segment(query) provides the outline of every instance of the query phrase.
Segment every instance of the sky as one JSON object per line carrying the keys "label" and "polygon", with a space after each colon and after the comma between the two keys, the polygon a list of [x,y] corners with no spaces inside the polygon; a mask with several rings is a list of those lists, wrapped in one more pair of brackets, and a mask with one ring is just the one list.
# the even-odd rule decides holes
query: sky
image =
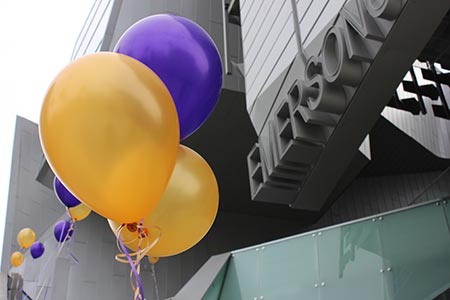
{"label": "sky", "polygon": [[32,121],[38,123],[41,105],[48,87],[53,79],[69,62],[75,42],[95,0],[41,0],[37,1],[17,0],[0,0],[0,89],[1,93],[0,124],[0,259],[2,254],[5,225],[6,208],[7,204],[15,123],[16,115],[19,115]]}

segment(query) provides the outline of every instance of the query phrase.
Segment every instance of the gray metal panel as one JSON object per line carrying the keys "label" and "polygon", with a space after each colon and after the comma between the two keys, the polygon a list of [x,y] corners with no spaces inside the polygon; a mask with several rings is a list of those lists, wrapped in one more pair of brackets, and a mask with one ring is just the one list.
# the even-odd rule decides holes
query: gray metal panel
{"label": "gray metal panel", "polygon": [[254,22],[259,19],[261,20],[264,17],[262,17],[265,13],[266,8],[269,6],[269,1],[271,0],[258,0],[260,1],[256,1],[254,5],[252,6],[252,10],[249,12],[245,22],[242,24],[243,28],[242,32],[243,42],[244,43],[246,43],[246,39],[252,37],[252,29],[258,29],[254,26],[258,26]]}
{"label": "gray metal panel", "polygon": [[[293,28],[292,14],[287,14],[286,19],[280,18],[279,22],[277,21],[272,28],[271,32],[258,55],[250,66],[250,70],[246,68],[246,78],[247,100],[251,102],[257,95],[259,93],[260,89],[275,66],[279,61],[281,55],[291,40],[295,43]],[[287,65],[292,61],[281,61]],[[286,34],[286,32],[291,32],[291,34]]]}
{"label": "gray metal panel", "polygon": [[340,11],[343,6],[347,0],[328,0],[325,7],[324,7],[319,16],[315,21],[314,25],[306,36],[304,36],[304,43],[307,44],[315,37],[325,28],[327,27],[330,22],[337,17],[336,12]]}
{"label": "gray metal panel", "polygon": [[230,257],[230,252],[219,255],[212,256],[196,273],[180,290],[172,299],[175,300],[198,300],[202,298],[205,294],[217,275],[227,264]]}
{"label": "gray metal panel", "polygon": [[38,236],[44,233],[51,224],[65,211],[63,206],[57,201],[54,192],[36,180],[38,174],[42,165],[42,158],[43,154],[41,149],[37,126],[33,123],[21,117],[17,117],[11,170],[10,185],[6,218],[1,270],[5,273],[9,268],[9,259],[12,249],[19,249],[16,238],[17,233],[24,227],[32,227]]}
{"label": "gray metal panel", "polygon": [[[274,15],[277,7],[276,6],[277,1],[273,0],[267,0],[261,5],[260,9],[259,14],[262,17],[254,18],[252,26],[245,27],[246,31],[242,30],[243,44],[248,45],[249,48],[251,48],[255,40],[260,33],[265,34],[268,32],[261,32],[262,30],[263,24],[271,24],[271,22],[267,20],[271,13]],[[275,7],[275,11],[273,10]]]}
{"label": "gray metal panel", "polygon": [[283,71],[289,64],[293,62],[298,52],[298,49],[294,34],[290,38],[288,43],[283,51],[278,58],[277,61],[268,75],[268,77],[264,79],[264,83],[258,91],[257,96],[258,100],[262,92],[266,91],[266,86],[274,81]]}
{"label": "gray metal panel", "polygon": [[[305,208],[306,199],[314,199],[310,209],[321,209],[329,195],[326,190],[330,191],[336,184],[342,173],[356,152],[355,146],[359,147],[367,133],[375,123],[384,107],[390,98],[395,87],[436,28],[449,7],[448,2],[436,0],[432,2],[417,2],[411,1],[407,2],[398,19],[383,44],[376,57],[376,61],[366,74],[356,93],[337,126],[323,153],[310,174],[293,206],[297,208]],[[385,86],[381,89],[378,79],[382,76]],[[422,20],[428,16],[433,16],[433,18],[427,18],[427,22],[418,23],[414,20]],[[378,34],[388,34],[374,31],[370,34],[376,39]],[[377,30],[386,30],[386,27],[380,26]],[[394,51],[402,52],[400,56]],[[340,159],[336,160],[337,152]],[[321,185],[321,189],[316,188]]]}
{"label": "gray metal panel", "polygon": [[246,24],[248,17],[251,11],[253,6],[259,0],[247,0],[247,5],[243,6],[241,6],[241,23],[242,25]]}
{"label": "gray metal panel", "polygon": [[[450,156],[450,120],[446,118],[436,116],[434,112],[435,107],[448,107],[450,100],[450,87],[444,84],[439,84],[433,80],[425,79],[422,73],[424,71],[430,72],[430,74],[434,74],[427,64],[416,61],[412,70],[417,81],[420,87],[431,87],[436,90],[436,98],[432,99],[422,93],[419,95],[405,91],[402,81],[398,87],[396,93],[400,99],[409,99],[423,104],[425,110],[417,114],[414,114],[408,111],[390,107],[386,107],[381,114],[393,124],[411,137],[424,147],[439,157],[448,159]],[[412,83],[411,70],[406,75],[403,80]],[[445,69],[441,72],[448,73]],[[418,88],[419,93],[422,89]],[[442,93],[438,92],[440,88]]]}
{"label": "gray metal panel", "polygon": [[[316,26],[317,21],[328,2],[329,0],[314,0],[308,10],[304,18],[299,22],[305,24],[305,26],[306,30],[302,31],[303,40],[307,40],[308,37],[313,28]],[[337,9],[333,14],[337,15],[340,9]],[[337,1],[335,0],[330,0],[332,1]],[[300,14],[299,17],[300,19]]]}
{"label": "gray metal panel", "polygon": [[0,300],[8,300],[7,298],[8,280],[8,276],[6,272],[0,272]]}
{"label": "gray metal panel", "polygon": [[273,19],[274,23],[270,25],[270,30],[267,31],[267,35],[263,44],[260,52],[258,48],[256,54],[254,55],[250,53],[246,56],[244,62],[246,66],[246,85],[252,85],[254,77],[258,72],[259,68],[258,68],[267,58],[271,52],[274,47],[277,48],[284,47],[285,44],[277,40],[282,36],[290,36],[293,32],[293,26],[292,22],[288,23],[292,26],[292,30],[285,30],[290,16],[291,16],[291,11],[289,1],[284,0],[283,4],[279,13],[276,17],[276,19]]}
{"label": "gray metal panel", "polygon": [[[292,9],[290,1],[278,1],[270,2],[266,1],[260,4],[266,6],[261,9],[257,4],[256,10],[253,5],[249,11],[241,9],[241,16],[245,19],[247,16],[254,21],[247,21],[242,24],[242,31],[245,38],[243,41],[246,91],[247,95],[247,107],[249,112],[259,97],[292,61],[297,53],[292,16]],[[299,0],[297,3],[301,31],[304,44],[306,47],[314,37],[327,25],[329,21],[336,17],[345,0],[340,0],[336,1],[322,0],[313,1],[309,0]],[[262,24],[262,26],[253,26],[256,24]],[[253,38],[247,39],[247,34]]]}
{"label": "gray metal panel", "polygon": [[178,0],[166,0],[166,7],[168,12],[172,12],[174,14],[180,14],[181,10],[182,2],[181,2]]}
{"label": "gray metal panel", "polygon": [[[252,60],[246,60],[247,56],[250,55],[249,57],[253,59],[257,55],[270,32],[276,21],[278,17],[283,6],[285,5],[286,1],[280,2],[282,1],[274,1],[269,11],[267,16],[265,16],[264,21],[260,29],[257,33],[253,41],[250,41],[246,43],[243,43],[244,57],[244,63],[246,70],[246,74],[250,67]],[[245,26],[241,29],[244,30]]]}
{"label": "gray metal panel", "polygon": [[289,72],[291,66],[288,66],[278,77],[277,79],[272,82],[270,87],[265,90],[260,96],[257,103],[255,103],[250,111],[250,117],[252,121],[254,127],[258,135],[260,135],[272,108],[276,101],[281,90],[282,86],[285,81],[286,77]]}
{"label": "gray metal panel", "polygon": [[[320,228],[393,210],[408,206],[409,202],[431,184],[435,178],[440,175],[440,172],[429,172],[427,173],[404,174],[374,177],[364,177],[356,179],[349,187],[318,221],[310,229]],[[426,202],[448,196],[450,193],[450,172],[444,176],[435,184],[431,186],[418,203]]]}

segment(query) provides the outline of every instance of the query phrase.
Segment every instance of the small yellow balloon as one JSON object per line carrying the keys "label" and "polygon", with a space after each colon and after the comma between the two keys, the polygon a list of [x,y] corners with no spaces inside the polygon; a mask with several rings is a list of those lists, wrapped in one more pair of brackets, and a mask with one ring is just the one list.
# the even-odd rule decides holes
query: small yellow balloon
{"label": "small yellow balloon", "polygon": [[35,241],[36,237],[35,232],[30,228],[22,228],[24,229],[20,230],[17,236],[17,240],[20,247],[25,249],[30,247]]}
{"label": "small yellow balloon", "polygon": [[88,217],[91,212],[91,209],[82,203],[74,207],[68,208],[68,213],[69,215],[75,222],[80,221]]}
{"label": "small yellow balloon", "polygon": [[176,109],[170,94],[165,85],[155,73],[139,61],[118,53],[102,52],[85,56],[71,63],[58,74],[49,88],[41,109],[39,129],[41,142],[46,157],[54,173],[74,195],[94,211],[103,216],[126,224],[147,216],[156,206],[164,192],[174,167],[179,143],[179,127]]}
{"label": "small yellow balloon", "polygon": [[154,265],[155,264],[159,261],[159,257],[155,257],[149,256],[148,259],[150,263]]}
{"label": "small yellow balloon", "polygon": [[[152,243],[158,236],[159,231],[156,227],[160,228],[161,235],[159,241],[146,254],[150,257],[165,257],[178,254],[187,250],[199,242],[209,230],[213,223],[217,214],[219,197],[217,181],[212,170],[206,161],[194,151],[184,146],[180,146],[174,171],[162,199],[155,210],[144,219],[143,226],[151,234],[147,243]],[[125,246],[137,252],[139,241],[137,237],[139,233],[130,226],[125,226],[120,233]],[[116,235],[121,224],[112,220],[108,220],[110,227]],[[141,244],[141,249],[145,248],[147,244]]]}
{"label": "small yellow balloon", "polygon": [[18,267],[23,263],[24,259],[24,257],[22,253],[17,251],[13,253],[12,252],[10,259],[10,261],[13,267]]}

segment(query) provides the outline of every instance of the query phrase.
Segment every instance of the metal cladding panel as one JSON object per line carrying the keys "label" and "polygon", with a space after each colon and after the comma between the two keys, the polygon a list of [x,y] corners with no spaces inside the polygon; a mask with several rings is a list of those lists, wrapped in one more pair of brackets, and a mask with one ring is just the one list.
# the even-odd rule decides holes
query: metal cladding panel
{"label": "metal cladding panel", "polygon": [[[281,41],[285,48],[265,51],[269,54],[257,73],[254,69],[246,69],[247,93],[247,106],[259,136],[258,143],[261,147],[259,162],[261,171],[250,168],[250,176],[257,171],[263,175],[249,179],[256,186],[252,191],[253,200],[280,203],[279,197],[274,197],[266,190],[272,188],[299,193],[295,201],[288,203],[294,208],[318,211],[322,209],[327,201],[332,201],[331,196],[350,165],[359,148],[370,158],[368,147],[361,145],[384,107],[389,101],[392,91],[437,26],[445,12],[440,1],[417,4],[400,0],[385,0],[381,6],[362,0],[343,1],[330,3],[324,0],[315,2],[306,11],[304,15],[297,15],[297,9],[288,18],[299,22],[300,26],[278,25],[296,29],[291,36],[286,34],[278,36],[274,43]],[[297,165],[306,165],[309,170],[302,178],[291,178],[276,168]],[[309,31],[305,37],[298,35],[303,21],[307,24],[314,22],[314,38]],[[419,32],[412,19],[424,19],[428,14],[437,16],[422,25]],[[445,106],[433,105],[433,112],[447,118],[450,114]],[[434,87],[426,85],[415,88],[421,93],[434,97]],[[273,135],[264,135],[272,120],[281,120]],[[305,157],[311,145],[323,147],[318,155]],[[296,56],[300,43],[307,49]],[[307,47],[301,38],[312,41]],[[258,67],[259,60],[255,60],[251,68]],[[263,197],[259,192],[263,187],[266,192]],[[263,90],[266,83],[271,92]],[[284,53],[280,56],[270,56],[274,53]],[[409,88],[411,81],[403,84]],[[256,104],[251,100],[257,96]],[[435,15],[440,8],[441,15]],[[314,6],[321,3],[322,7]]]}
{"label": "metal cladding panel", "polygon": [[442,67],[438,64],[427,63],[416,61],[411,69],[407,73],[398,87],[389,106],[383,110],[382,115],[392,123],[438,157],[448,159],[450,158],[450,112],[449,108],[450,100],[450,71]]}
{"label": "metal cladding panel", "polygon": [[[292,14],[292,5],[290,0],[276,1],[254,1],[249,5],[250,0],[241,4],[241,17],[244,21],[242,25],[245,73],[245,79],[247,98],[247,108],[250,112],[259,97],[294,59],[297,53]],[[331,20],[337,16],[345,1],[341,0],[337,1],[323,0],[312,1],[308,0],[297,0],[297,6],[302,37],[305,48]]]}

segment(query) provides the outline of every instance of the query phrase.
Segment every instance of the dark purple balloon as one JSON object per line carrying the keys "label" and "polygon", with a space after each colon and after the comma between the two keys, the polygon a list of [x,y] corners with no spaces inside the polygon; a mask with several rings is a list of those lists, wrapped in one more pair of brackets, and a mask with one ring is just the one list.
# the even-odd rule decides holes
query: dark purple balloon
{"label": "dark purple balloon", "polygon": [[175,103],[178,114],[180,126],[180,140],[186,138],[201,126],[212,112],[219,98],[222,82],[222,66],[219,52],[209,34],[195,23],[188,19],[173,15],[161,14],[144,18],[133,25],[122,35],[115,48],[115,52],[127,55],[145,64],[159,76],[168,88]]}
{"label": "dark purple balloon", "polygon": [[32,244],[30,248],[30,253],[33,258],[36,259],[42,256],[45,250],[44,244],[40,242],[36,242]]}
{"label": "dark purple balloon", "polygon": [[81,202],[67,189],[59,179],[55,176],[54,179],[54,188],[56,195],[61,202],[66,206],[70,208],[70,207],[74,207],[80,204]]}
{"label": "dark purple balloon", "polygon": [[71,227],[71,223],[63,220],[61,221],[59,221],[54,227],[54,235],[55,239],[59,242],[63,242],[65,239],[68,240],[70,239],[73,233],[73,230],[69,230]]}

